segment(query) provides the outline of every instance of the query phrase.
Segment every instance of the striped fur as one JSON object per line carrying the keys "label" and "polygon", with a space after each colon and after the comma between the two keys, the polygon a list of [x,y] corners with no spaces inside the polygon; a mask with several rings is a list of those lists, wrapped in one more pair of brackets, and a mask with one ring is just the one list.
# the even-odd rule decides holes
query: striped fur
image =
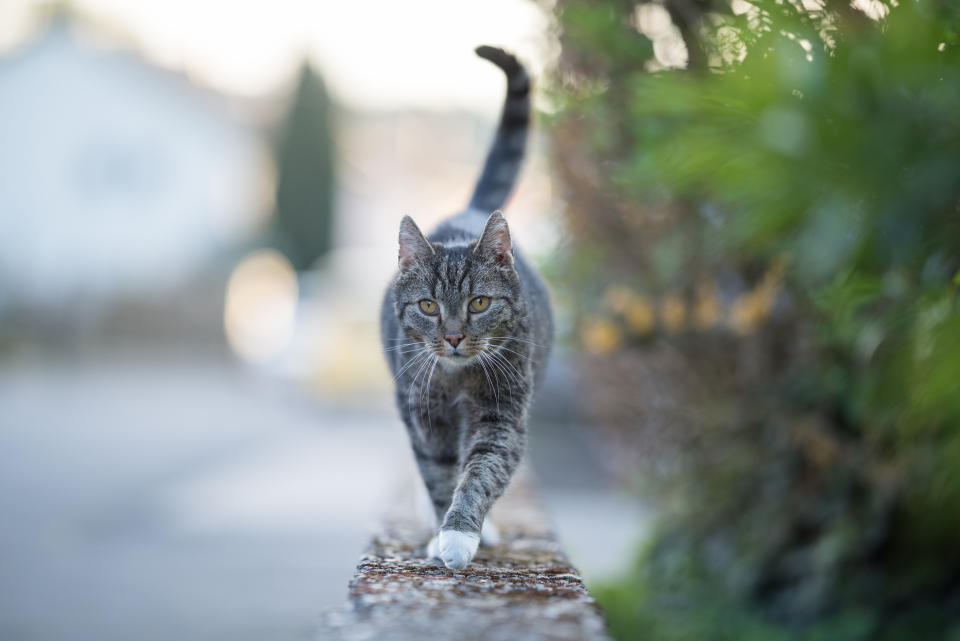
{"label": "striped fur", "polygon": [[477,55],[490,61],[502,69],[507,76],[507,91],[496,135],[470,202],[470,208],[489,213],[503,207],[515,184],[524,155],[530,121],[530,79],[524,68],[514,56],[498,48],[483,46],[476,48]]}
{"label": "striped fur", "polygon": [[[449,567],[462,567],[472,559],[488,510],[506,488],[522,457],[526,441],[526,420],[532,394],[543,374],[554,332],[548,295],[540,278],[514,247],[507,222],[499,211],[486,216],[481,203],[501,202],[512,186],[520,158],[510,118],[511,104],[522,86],[524,111],[528,86],[525,73],[513,56],[489,47],[481,47],[477,53],[499,64],[510,80],[505,117],[469,208],[444,222],[427,238],[410,218],[405,216],[400,227],[399,271],[386,294],[381,313],[381,333],[386,356],[396,382],[396,400],[422,477],[431,498],[440,529],[429,549]],[[479,312],[470,310],[471,300],[479,296],[490,299],[487,308]],[[419,303],[431,300],[437,307],[427,314]],[[447,337],[462,336],[455,347]]]}

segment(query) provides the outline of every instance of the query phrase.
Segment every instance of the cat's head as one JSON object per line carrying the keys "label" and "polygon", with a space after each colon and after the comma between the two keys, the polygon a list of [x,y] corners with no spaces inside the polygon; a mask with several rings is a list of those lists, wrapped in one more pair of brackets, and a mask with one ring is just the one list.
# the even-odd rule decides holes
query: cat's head
{"label": "cat's head", "polygon": [[522,307],[519,278],[515,269],[512,242],[507,222],[500,212],[494,212],[488,219],[479,239],[455,244],[430,243],[408,215],[402,219],[399,236],[399,262],[400,272],[395,288],[398,319],[405,333],[412,341],[451,364],[464,364],[483,350],[490,350],[499,344],[496,338],[515,335]]}

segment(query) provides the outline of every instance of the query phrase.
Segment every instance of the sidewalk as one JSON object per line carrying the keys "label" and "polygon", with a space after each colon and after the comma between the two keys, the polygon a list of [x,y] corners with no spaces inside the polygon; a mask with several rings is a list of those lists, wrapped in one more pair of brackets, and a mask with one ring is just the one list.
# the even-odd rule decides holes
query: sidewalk
{"label": "sidewalk", "polygon": [[[337,413],[310,405],[222,364],[118,361],[81,365],[19,363],[0,369],[0,551],[0,638],[125,640],[305,638],[322,606],[341,603],[356,561],[404,460],[395,455],[405,443],[391,416]],[[362,452],[363,466],[353,464]]]}
{"label": "sidewalk", "polygon": [[[334,410],[295,392],[292,385],[263,380],[228,363],[211,359],[177,362],[154,355],[137,359],[98,358],[92,362],[0,362],[0,639],[130,641],[307,639],[313,637],[321,611],[342,604],[355,566],[400,478],[409,478],[411,462],[404,430],[390,409]],[[546,504],[573,561],[589,580],[618,570],[635,545],[641,515],[633,503],[601,482],[591,481],[578,446],[562,429],[542,424],[534,428],[532,462]],[[555,484],[562,476],[574,485]]]}

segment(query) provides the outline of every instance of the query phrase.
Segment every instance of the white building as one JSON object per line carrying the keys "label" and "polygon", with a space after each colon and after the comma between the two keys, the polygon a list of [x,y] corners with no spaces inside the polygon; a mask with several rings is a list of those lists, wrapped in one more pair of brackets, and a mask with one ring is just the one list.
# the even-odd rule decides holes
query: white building
{"label": "white building", "polygon": [[267,153],[255,130],[230,118],[225,101],[190,84],[183,76],[156,68],[129,51],[108,47],[74,25],[57,21],[37,38],[0,60],[0,307],[15,300],[42,307],[72,300],[148,295],[176,285],[229,244],[242,240],[256,225],[265,208]]}

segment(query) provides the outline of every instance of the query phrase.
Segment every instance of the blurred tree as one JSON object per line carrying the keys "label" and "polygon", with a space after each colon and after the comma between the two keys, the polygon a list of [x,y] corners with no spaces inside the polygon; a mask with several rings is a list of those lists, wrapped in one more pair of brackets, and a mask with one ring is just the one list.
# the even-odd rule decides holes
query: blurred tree
{"label": "blurred tree", "polygon": [[[665,0],[664,4],[609,0],[559,0],[556,6],[562,50],[553,89],[558,110],[551,120],[558,170],[568,190],[571,254],[564,277],[579,286],[585,401],[595,423],[614,425],[618,442],[634,444],[624,468],[640,474],[664,508],[660,528],[629,578],[598,592],[621,639],[960,639],[960,140],[960,11],[952,1],[847,2]],[[676,64],[673,49],[685,54],[687,65]]]}
{"label": "blurred tree", "polygon": [[296,90],[288,113],[283,123],[276,151],[278,173],[275,222],[279,247],[298,271],[308,268],[332,247],[335,187],[335,150],[330,131],[331,105],[322,77],[305,62],[301,68]]}

